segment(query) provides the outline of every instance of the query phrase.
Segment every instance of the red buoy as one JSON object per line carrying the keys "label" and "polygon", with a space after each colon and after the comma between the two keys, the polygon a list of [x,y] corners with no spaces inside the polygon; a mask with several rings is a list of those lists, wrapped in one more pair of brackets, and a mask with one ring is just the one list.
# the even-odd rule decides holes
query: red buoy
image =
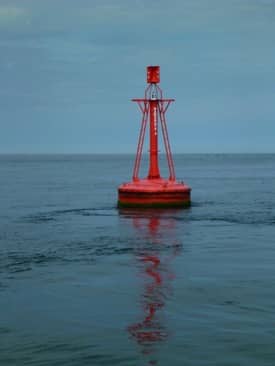
{"label": "red buoy", "polygon": [[[160,78],[160,66],[149,66],[147,69],[147,81],[148,85],[145,91],[145,97],[142,99],[133,99],[138,105],[142,113],[142,120],[133,174],[132,181],[119,186],[118,191],[118,206],[123,207],[171,207],[180,206],[178,207],[190,206],[191,200],[191,188],[184,183],[176,181],[173,158],[171,152],[166,123],[165,114],[170,104],[175,99],[164,99],[162,91],[158,85]],[[146,129],[149,120],[150,149],[149,170],[147,178],[140,179],[138,176],[140,165]],[[158,160],[158,126],[160,122],[169,170],[170,175],[168,179],[164,179],[160,175]]]}

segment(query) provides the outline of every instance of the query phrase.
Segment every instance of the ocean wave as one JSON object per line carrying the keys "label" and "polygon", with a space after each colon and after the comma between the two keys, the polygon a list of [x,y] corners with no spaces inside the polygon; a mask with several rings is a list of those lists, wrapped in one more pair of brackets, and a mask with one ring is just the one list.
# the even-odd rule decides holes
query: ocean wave
{"label": "ocean wave", "polygon": [[38,213],[25,216],[22,219],[22,221],[30,223],[45,223],[53,221],[55,221],[59,218],[65,215],[91,216],[116,216],[116,214],[114,211],[115,207],[109,208],[104,207],[100,208],[80,208],[60,210],[56,210],[44,212],[40,212]]}

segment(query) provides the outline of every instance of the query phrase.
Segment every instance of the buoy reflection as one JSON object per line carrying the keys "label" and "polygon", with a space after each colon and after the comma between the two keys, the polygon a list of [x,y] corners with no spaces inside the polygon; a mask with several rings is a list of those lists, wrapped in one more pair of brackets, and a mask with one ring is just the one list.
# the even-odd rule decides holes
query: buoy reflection
{"label": "buoy reflection", "polygon": [[176,255],[180,253],[182,246],[177,234],[178,226],[178,217],[180,214],[178,210],[143,210],[125,209],[119,212],[126,219],[130,221],[134,228],[136,236],[138,239],[135,248],[135,255],[139,272],[143,280],[143,285],[140,298],[142,313],[139,320],[128,326],[128,331],[132,339],[134,339],[141,348],[141,352],[149,357],[149,364],[157,364],[157,360],[151,358],[154,356],[156,346],[165,341],[168,337],[170,332],[167,328],[165,320],[165,302],[172,297],[172,281],[175,277],[171,264]]}

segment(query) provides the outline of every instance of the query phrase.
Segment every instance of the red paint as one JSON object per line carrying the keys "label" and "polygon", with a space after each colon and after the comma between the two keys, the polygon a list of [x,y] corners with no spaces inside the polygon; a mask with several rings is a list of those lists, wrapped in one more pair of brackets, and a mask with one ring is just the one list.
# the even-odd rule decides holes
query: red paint
{"label": "red paint", "polygon": [[[145,98],[141,99],[132,99],[137,102],[142,114],[142,118],[141,127],[133,173],[133,181],[121,185],[118,190],[118,206],[189,206],[191,201],[191,188],[182,182],[176,182],[175,172],[166,123],[165,114],[170,104],[175,99],[163,99],[162,95],[162,91],[158,85],[160,78],[160,70],[159,66],[149,66],[147,69],[147,81],[149,84],[145,91]],[[149,169],[147,178],[140,180],[138,176],[148,119],[149,119],[149,137],[150,141],[149,158]],[[169,179],[161,178],[158,160],[158,137],[159,125],[160,123],[164,143],[169,170]]]}
{"label": "red paint", "polygon": [[160,81],[160,67],[158,66],[148,66],[147,69],[147,83],[159,83]]}
{"label": "red paint", "polygon": [[149,102],[150,110],[150,163],[149,168],[148,179],[159,179],[160,175],[158,163],[158,119],[157,112],[158,104],[157,100],[153,100]]}

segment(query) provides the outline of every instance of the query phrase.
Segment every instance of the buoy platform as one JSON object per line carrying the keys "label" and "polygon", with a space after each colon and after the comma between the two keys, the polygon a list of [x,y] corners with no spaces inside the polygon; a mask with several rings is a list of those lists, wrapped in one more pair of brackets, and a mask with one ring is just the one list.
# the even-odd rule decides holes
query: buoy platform
{"label": "buoy platform", "polygon": [[161,179],[142,179],[137,182],[131,182],[123,184],[119,187],[119,200],[118,202],[119,206],[128,207],[144,206],[145,207],[161,207],[190,206],[190,188],[185,184],[178,182],[160,178]]}
{"label": "buoy platform", "polygon": [[[119,186],[118,191],[118,207],[188,207],[191,203],[191,188],[183,182],[176,181],[175,172],[166,123],[165,114],[170,104],[175,99],[164,99],[162,91],[158,85],[160,78],[160,66],[147,66],[147,83],[149,84],[145,91],[145,97],[141,99],[133,99],[138,105],[142,113],[142,120],[133,174],[132,181]],[[147,178],[140,179],[138,176],[147,124],[149,119],[150,156],[149,165],[149,170]],[[161,127],[168,165],[170,177],[166,180],[160,176],[158,161],[158,133],[159,123]]]}

